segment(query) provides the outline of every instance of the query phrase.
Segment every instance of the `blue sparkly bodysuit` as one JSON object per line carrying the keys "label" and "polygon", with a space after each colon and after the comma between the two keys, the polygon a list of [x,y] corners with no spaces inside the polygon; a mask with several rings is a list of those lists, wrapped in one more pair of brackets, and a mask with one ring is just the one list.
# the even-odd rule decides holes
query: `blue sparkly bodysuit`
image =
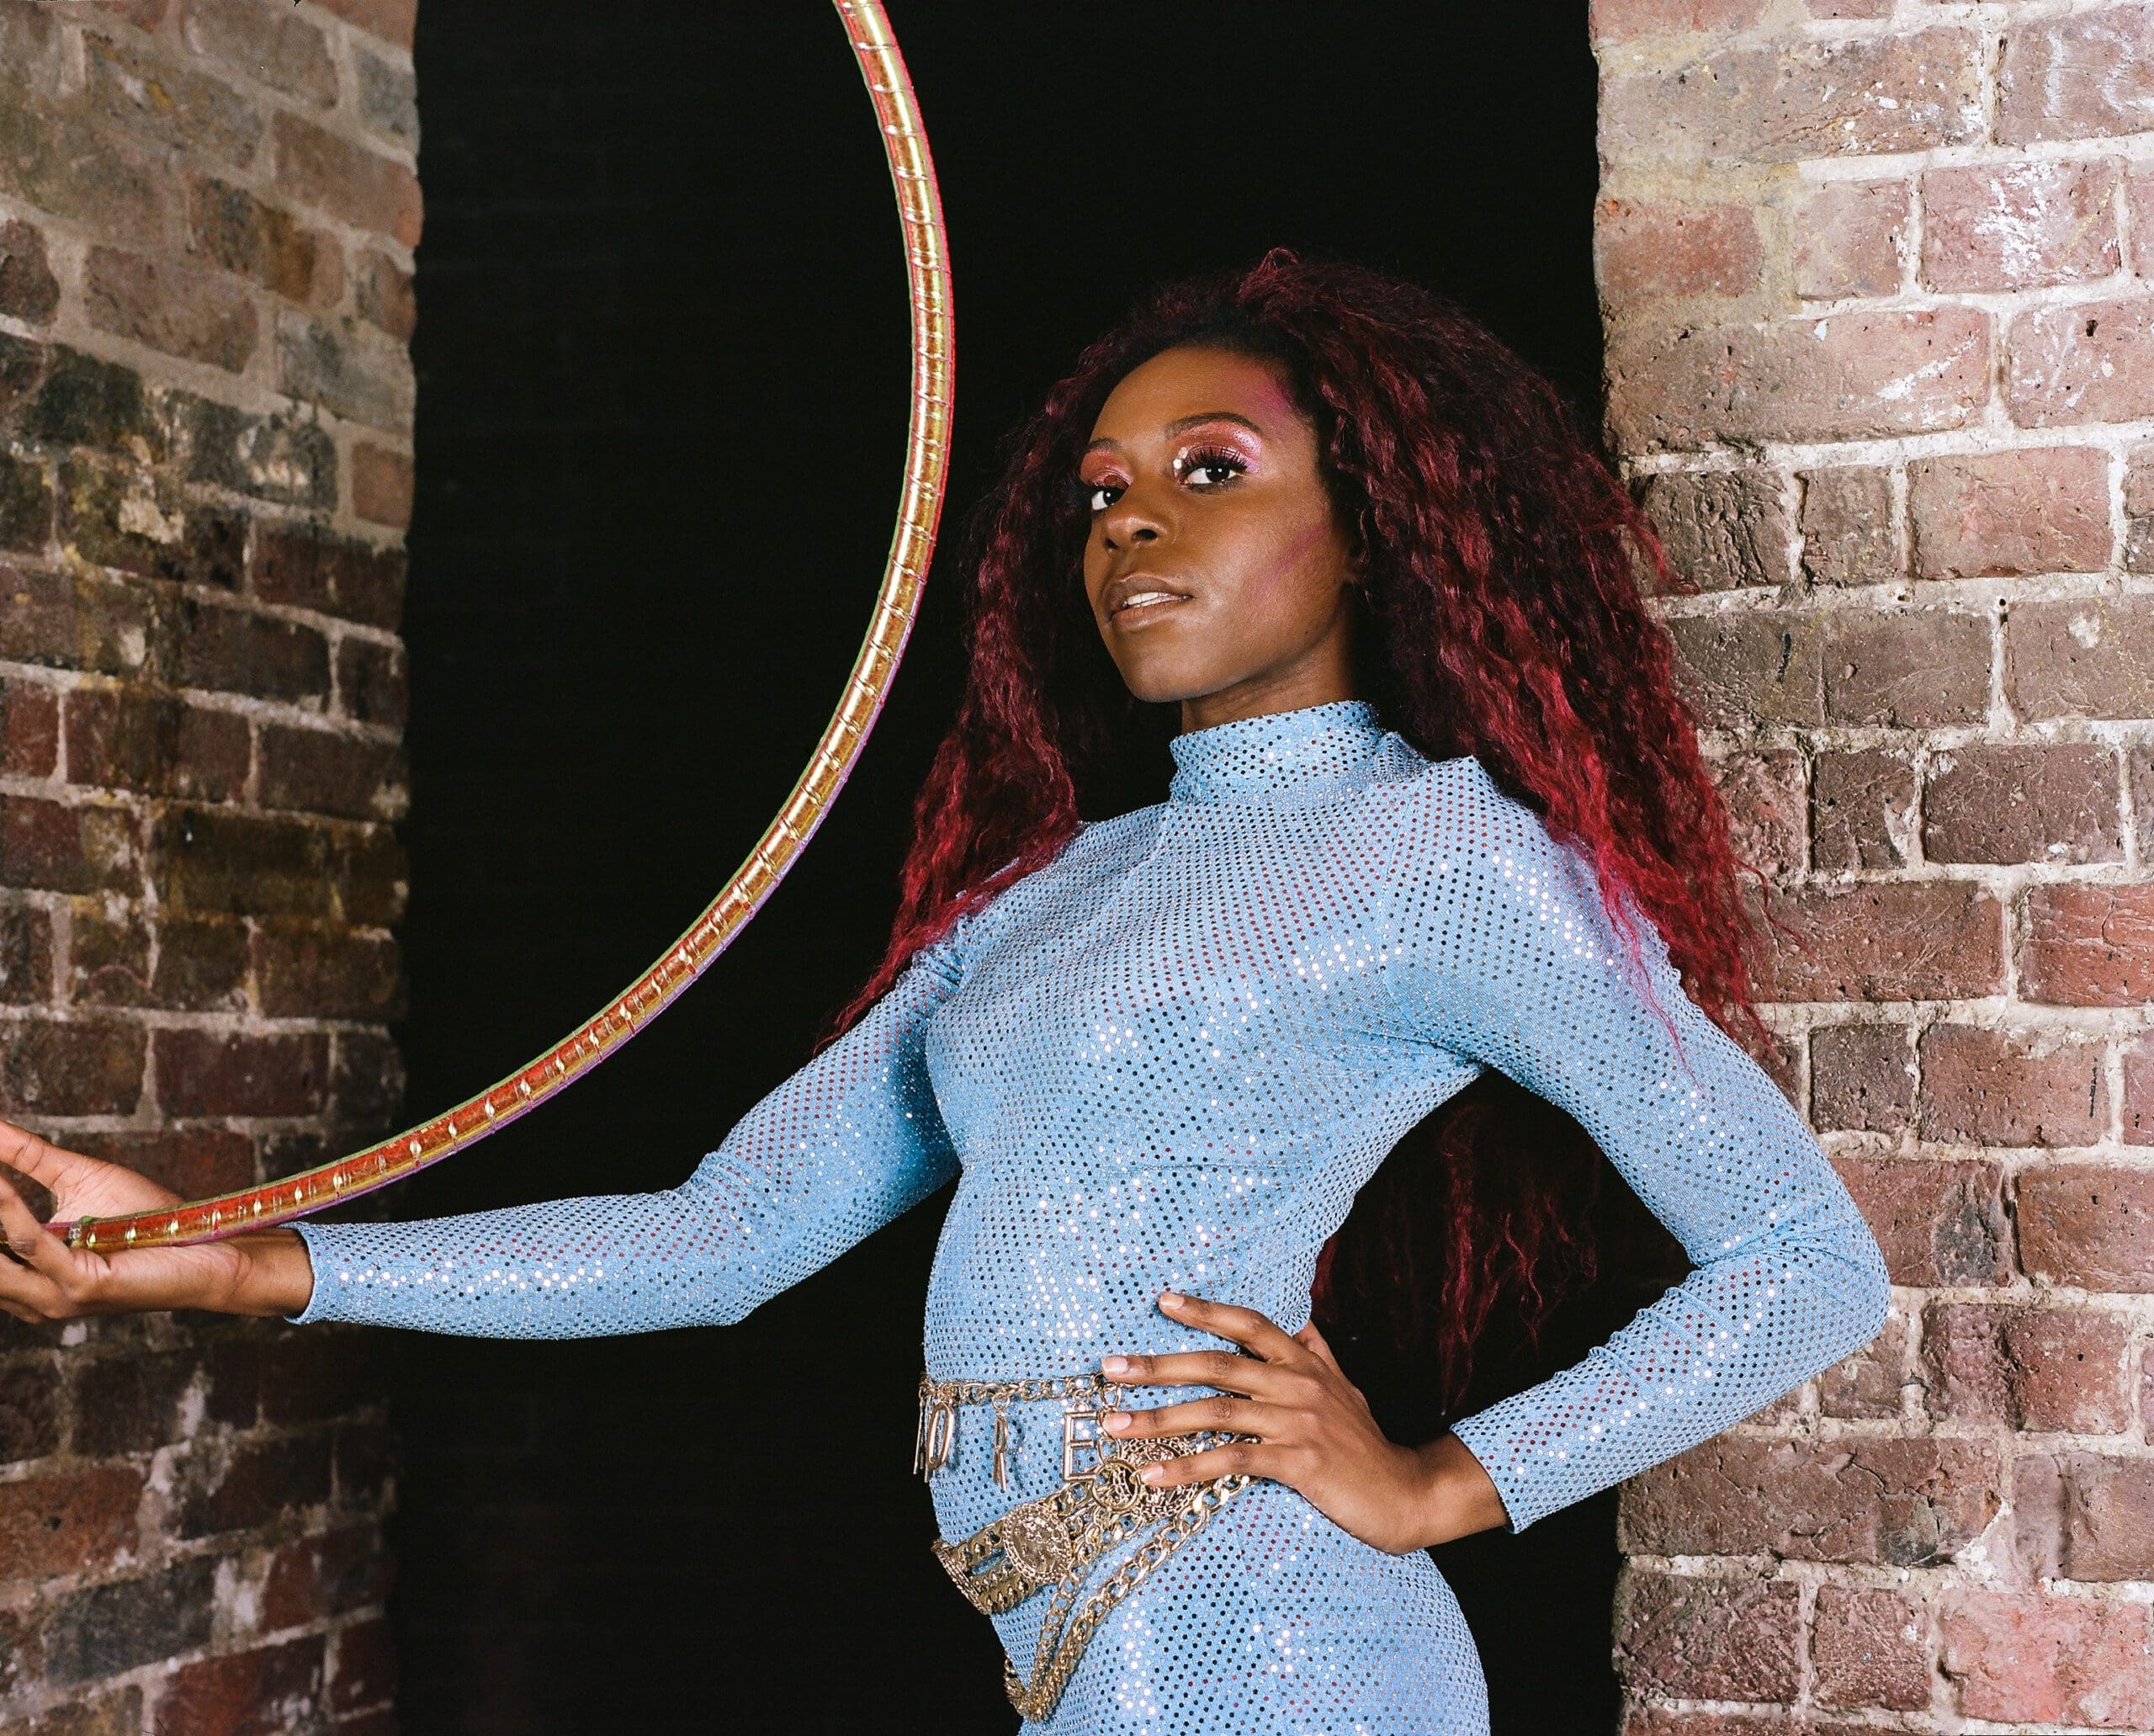
{"label": "blue sparkly bodysuit", "polygon": [[[302,1224],[316,1282],[301,1322],[341,1319],[474,1335],[554,1338],[737,1321],[957,1176],[928,1287],[924,1366],[936,1378],[1007,1379],[1095,1372],[1106,1354],[1225,1347],[1154,1305],[1164,1287],[1252,1307],[1291,1333],[1307,1322],[1317,1254],[1400,1135],[1489,1066],[1574,1116],[1684,1247],[1695,1269],[1579,1363],[1454,1425],[1497,1485],[1513,1530],[1716,1434],[1868,1342],[1882,1327],[1888,1284],[1878,1245],[1807,1128],[1768,1076],[1689,1001],[1650,922],[1639,921],[1648,1000],[1600,901],[1592,868],[1467,757],[1431,762],[1355,699],[1236,721],[1177,736],[1169,800],[1084,827],[1051,865],[1015,883],[930,948],[845,1035],[759,1102],[681,1187],[398,1224]],[[1260,1479],[1140,1582],[1093,1636],[1048,1723],[1028,1729],[1191,1736],[1471,1736],[1488,1728],[1481,1665],[1451,1589],[1425,1552],[1396,1557],[1358,1541],[1285,1484]],[[990,1480],[989,1406],[960,1406],[955,1451],[930,1483],[941,1536],[954,1541],[1062,1481],[1059,1399],[1012,1404],[1008,1486]],[[992,1619],[1019,1672],[1030,1674],[1045,1592]],[[1132,1404],[1170,1403],[1208,1388],[1135,1387]],[[1088,1590],[1123,1561],[1142,1537],[1091,1563]]]}

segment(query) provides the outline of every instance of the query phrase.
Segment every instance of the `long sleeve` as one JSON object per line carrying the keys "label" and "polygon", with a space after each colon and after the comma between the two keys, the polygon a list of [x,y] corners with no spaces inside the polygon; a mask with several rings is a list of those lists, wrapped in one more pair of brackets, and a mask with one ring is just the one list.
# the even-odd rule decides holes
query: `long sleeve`
{"label": "long sleeve", "polygon": [[586,1197],[408,1224],[300,1224],[316,1277],[309,1304],[293,1321],[347,1320],[476,1336],[561,1339],[737,1321],[920,1201],[957,1171],[957,1159],[931,1089],[923,1051],[926,1025],[962,979],[959,937],[977,916],[915,957],[900,979],[841,1038],[759,1101],[680,1187],[655,1192]]}
{"label": "long sleeve", "polygon": [[1711,1437],[1870,1341],[1883,1328],[1890,1288],[1879,1245],[1812,1134],[1769,1076],[1689,999],[1651,922],[1637,916],[1643,958],[1661,1013],[1641,994],[1584,853],[1556,841],[1539,819],[1471,762],[1462,778],[1431,777],[1409,804],[1394,880],[1399,899],[1392,975],[1405,1027],[1446,1049],[1488,1064],[1574,1117],[1684,1249],[1695,1269],[1578,1364],[1456,1423],[1453,1431],[1495,1480],[1514,1530]]}

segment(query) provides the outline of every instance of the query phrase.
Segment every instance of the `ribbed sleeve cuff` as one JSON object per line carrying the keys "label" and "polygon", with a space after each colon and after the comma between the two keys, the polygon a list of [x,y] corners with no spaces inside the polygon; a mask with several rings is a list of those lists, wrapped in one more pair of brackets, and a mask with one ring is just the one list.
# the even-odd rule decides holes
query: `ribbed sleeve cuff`
{"label": "ribbed sleeve cuff", "polygon": [[325,1280],[334,1256],[326,1245],[332,1227],[300,1220],[289,1226],[297,1233],[306,1250],[313,1277],[311,1291],[306,1306],[298,1314],[283,1317],[290,1324],[309,1325],[333,1317],[329,1311],[330,1286]]}

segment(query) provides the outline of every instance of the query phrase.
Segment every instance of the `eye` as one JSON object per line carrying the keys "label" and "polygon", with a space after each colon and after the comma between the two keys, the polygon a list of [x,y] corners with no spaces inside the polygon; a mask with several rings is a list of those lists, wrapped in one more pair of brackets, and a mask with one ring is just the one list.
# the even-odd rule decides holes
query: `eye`
{"label": "eye", "polygon": [[[1234,476],[1247,473],[1249,464],[1239,454],[1223,448],[1197,448],[1175,460],[1177,475],[1186,478],[1200,472],[1215,474],[1218,479],[1200,485],[1201,491],[1209,491],[1228,486]],[[1071,484],[1071,495],[1093,513],[1100,512],[1108,503],[1100,496],[1118,495],[1122,490],[1114,483],[1088,483],[1079,478]]]}

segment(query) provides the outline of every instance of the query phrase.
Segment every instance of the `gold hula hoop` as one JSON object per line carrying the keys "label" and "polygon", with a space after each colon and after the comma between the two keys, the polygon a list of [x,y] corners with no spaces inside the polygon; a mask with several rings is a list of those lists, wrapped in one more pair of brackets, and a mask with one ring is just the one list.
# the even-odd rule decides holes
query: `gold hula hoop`
{"label": "gold hula hoop", "polygon": [[206,1242],[286,1223],[390,1184],[492,1133],[591,1070],[672,1002],[737,936],[789,868],[846,779],[876,719],[913,625],[943,501],[954,360],[947,238],[932,164],[910,81],[879,0],[834,0],[870,93],[880,127],[904,231],[911,316],[911,407],[899,517],[871,623],[836,711],[778,815],[715,899],[667,953],[573,1034],[496,1085],[439,1116],[344,1158],[276,1181],[149,1213],[53,1224],[72,1246],[102,1250]]}

